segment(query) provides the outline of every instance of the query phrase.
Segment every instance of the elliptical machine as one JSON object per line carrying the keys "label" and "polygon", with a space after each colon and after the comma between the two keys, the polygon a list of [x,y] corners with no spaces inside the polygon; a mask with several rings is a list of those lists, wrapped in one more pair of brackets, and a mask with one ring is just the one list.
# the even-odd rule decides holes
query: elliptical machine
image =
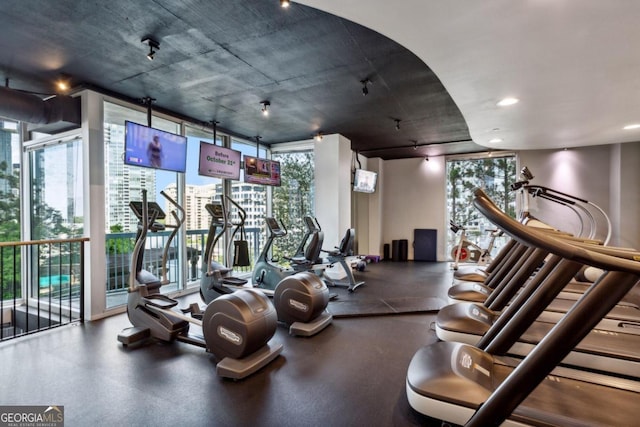
{"label": "elliptical machine", "polygon": [[331,297],[326,284],[312,268],[325,268],[316,264],[322,246],[323,234],[314,218],[308,217],[304,218],[307,230],[293,257],[287,258],[293,267],[288,269],[279,266],[269,259],[268,253],[273,243],[274,239],[286,235],[286,229],[274,218],[267,218],[266,222],[269,230],[269,237],[256,263],[253,275],[253,282],[259,289],[267,291],[272,287],[273,299],[279,321],[289,326],[289,334],[296,336],[313,336],[328,326],[333,320],[332,315],[325,310]]}
{"label": "elliptical machine", "polygon": [[[224,259],[227,264],[232,264],[231,247],[235,234],[245,225],[246,213],[242,207],[230,198],[220,195],[220,201],[214,201],[205,205],[205,208],[212,217],[205,245],[204,261],[202,265],[202,277],[200,281],[200,295],[205,303],[209,303],[222,294],[227,294],[246,286],[248,281],[244,279],[232,276],[233,268],[214,261],[214,248],[227,229],[233,229],[224,253]],[[237,209],[239,220],[234,224],[230,218],[230,212],[227,208],[227,202]]]}
{"label": "elliptical machine", "polygon": [[[287,232],[286,228],[282,222],[272,217],[266,217],[266,223],[269,234],[266,242],[256,262],[252,275],[252,280],[253,286],[268,290],[275,290],[275,287],[285,278],[299,272],[308,271],[316,271],[320,273],[326,266],[321,264],[317,264],[321,250],[324,236],[322,231],[318,228],[309,229],[306,239],[300,244],[303,248],[306,240],[310,240],[302,252],[302,256],[297,254],[289,259],[291,267],[287,268],[279,265],[270,257],[269,253],[275,239],[286,236]],[[308,227],[312,223],[305,221]]]}
{"label": "elliptical machine", "polygon": [[[151,338],[169,342],[176,340],[199,346],[212,353],[217,361],[216,372],[219,376],[234,379],[241,379],[257,371],[275,359],[282,351],[282,344],[272,345],[268,343],[275,333],[277,326],[277,316],[273,305],[266,296],[257,291],[245,290],[219,297],[206,306],[201,321],[172,309],[179,302],[159,293],[160,286],[168,283],[166,265],[167,255],[171,242],[184,220],[184,210],[164,192],[160,192],[181,214],[171,211],[177,225],[171,226],[160,224],[157,220],[166,218],[164,213],[157,203],[147,203],[147,191],[142,190],[142,202],[131,202],[130,206],[140,221],[131,260],[127,313],[133,326],[122,331],[117,338],[125,346]],[[143,257],[147,232],[164,230],[166,226],[174,229],[165,243],[162,261],[162,279],[143,269]],[[202,328],[203,336],[189,334],[190,324]]]}
{"label": "elliptical machine", "polygon": [[[255,288],[261,292],[272,297],[278,320],[288,326],[290,335],[299,336],[312,336],[324,329],[332,322],[332,315],[325,311],[330,297],[326,284],[316,274],[292,271],[292,273],[278,281],[273,289]],[[226,228],[235,226],[232,237],[244,223],[245,216],[244,210],[231,199],[221,196],[221,202],[209,203],[206,207],[212,218],[206,244],[204,265],[200,293],[204,302],[208,304],[221,295],[233,293],[251,286],[247,284],[247,280],[231,276],[231,269],[213,261],[213,249]],[[305,249],[307,241],[313,242],[314,236],[319,229],[313,219],[309,217],[304,219],[308,230],[292,259],[300,265],[305,263]],[[226,200],[238,208],[240,222],[231,224],[229,212],[226,208]],[[196,318],[202,316],[202,312],[197,304],[192,304],[188,311]],[[232,248],[228,243],[226,253],[229,260]],[[321,242],[313,244],[321,247]]]}

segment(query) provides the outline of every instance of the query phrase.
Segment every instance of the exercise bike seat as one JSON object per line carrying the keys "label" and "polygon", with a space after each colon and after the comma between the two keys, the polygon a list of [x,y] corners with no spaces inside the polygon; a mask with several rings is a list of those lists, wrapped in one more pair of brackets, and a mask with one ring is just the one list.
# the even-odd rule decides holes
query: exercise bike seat
{"label": "exercise bike seat", "polygon": [[142,300],[145,304],[162,309],[168,309],[174,307],[178,304],[178,301],[172,299],[164,295],[160,294],[153,294],[155,295],[150,295],[146,297],[142,298]]}

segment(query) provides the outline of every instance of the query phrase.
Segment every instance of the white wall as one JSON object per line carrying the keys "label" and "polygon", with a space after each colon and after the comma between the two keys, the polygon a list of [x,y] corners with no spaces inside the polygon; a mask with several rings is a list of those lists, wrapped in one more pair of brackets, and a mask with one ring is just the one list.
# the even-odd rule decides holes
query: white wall
{"label": "white wall", "polygon": [[[532,150],[520,151],[518,155],[520,166],[528,166],[534,175],[532,183],[546,186],[582,198],[599,206],[606,212],[612,222],[612,235],[609,245],[640,248],[640,227],[638,220],[640,213],[640,197],[637,190],[637,184],[640,180],[640,172],[637,167],[640,163],[640,144],[636,143],[586,147],[563,150]],[[577,216],[564,207],[536,199],[531,214],[553,226],[567,231],[576,233],[579,227]],[[596,237],[603,240],[606,236],[606,224],[596,210],[592,210],[599,231]]]}
{"label": "white wall", "polygon": [[[611,211],[609,202],[610,152],[610,146],[598,146],[585,148],[562,150],[530,150],[518,152],[520,166],[526,166],[530,169],[534,176],[530,183],[548,187],[594,203],[607,212]],[[530,214],[555,228],[578,235],[581,230],[581,224],[578,215],[566,207],[538,198],[529,198],[530,204]],[[602,216],[595,209],[592,214],[597,222],[598,233],[594,238],[605,239],[607,226]],[[588,232],[589,228],[583,227],[584,232]]]}
{"label": "white wall", "polygon": [[352,207],[353,223],[356,230],[356,241],[355,250],[357,254],[366,255],[382,255],[383,251],[382,232],[382,213],[384,194],[384,161],[379,158],[368,159],[360,156],[360,160],[362,168],[379,173],[376,185],[376,189],[374,193],[366,193],[352,192]]}
{"label": "white wall", "polygon": [[384,173],[382,179],[383,194],[382,209],[382,242],[391,245],[392,240],[407,239],[409,243],[408,259],[413,260],[413,243],[414,229],[437,229],[437,258],[440,262],[446,259],[444,254],[445,240],[445,157],[431,157],[428,162],[421,158],[384,161]]}
{"label": "white wall", "polygon": [[640,249],[640,192],[637,187],[640,182],[640,142],[633,143],[619,144],[612,146],[611,165],[611,217],[613,225],[613,232],[612,245]]}

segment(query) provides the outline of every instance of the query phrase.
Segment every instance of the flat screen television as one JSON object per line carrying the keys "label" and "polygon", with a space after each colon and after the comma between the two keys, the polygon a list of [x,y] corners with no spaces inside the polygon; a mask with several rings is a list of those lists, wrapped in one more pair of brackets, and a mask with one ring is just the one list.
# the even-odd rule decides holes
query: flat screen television
{"label": "flat screen television", "polygon": [[199,175],[211,177],[236,180],[240,180],[241,152],[209,143],[204,141],[200,141],[199,162],[198,171]]}
{"label": "flat screen television", "polygon": [[377,177],[377,173],[372,171],[368,171],[363,169],[356,169],[354,174],[353,191],[358,192],[371,193],[375,192]]}
{"label": "flat screen television", "polygon": [[186,169],[187,147],[187,141],[186,137],[142,125],[129,121],[125,121],[125,146],[124,163],[128,165],[144,167],[176,172],[184,173]]}
{"label": "flat screen television", "polygon": [[244,182],[263,185],[280,186],[281,184],[280,162],[272,160],[258,158],[250,156],[244,155]]}

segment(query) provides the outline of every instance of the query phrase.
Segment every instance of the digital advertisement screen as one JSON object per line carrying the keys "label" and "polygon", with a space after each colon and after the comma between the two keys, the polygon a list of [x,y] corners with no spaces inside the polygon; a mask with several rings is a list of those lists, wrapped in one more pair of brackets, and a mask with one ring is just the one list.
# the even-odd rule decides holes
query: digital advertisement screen
{"label": "digital advertisement screen", "polygon": [[244,182],[256,184],[276,186],[281,186],[280,162],[266,159],[262,159],[245,155],[244,158]]}
{"label": "digital advertisement screen", "polygon": [[371,193],[375,192],[376,183],[377,179],[377,174],[378,173],[361,169],[356,169],[354,176],[353,191],[358,192]]}
{"label": "digital advertisement screen", "polygon": [[186,137],[138,124],[130,121],[125,121],[125,146],[124,163],[128,165],[137,166],[184,173],[186,169],[187,145],[187,141]]}
{"label": "digital advertisement screen", "polygon": [[198,171],[199,175],[211,177],[236,180],[240,180],[241,152],[202,141],[200,141],[199,162]]}

